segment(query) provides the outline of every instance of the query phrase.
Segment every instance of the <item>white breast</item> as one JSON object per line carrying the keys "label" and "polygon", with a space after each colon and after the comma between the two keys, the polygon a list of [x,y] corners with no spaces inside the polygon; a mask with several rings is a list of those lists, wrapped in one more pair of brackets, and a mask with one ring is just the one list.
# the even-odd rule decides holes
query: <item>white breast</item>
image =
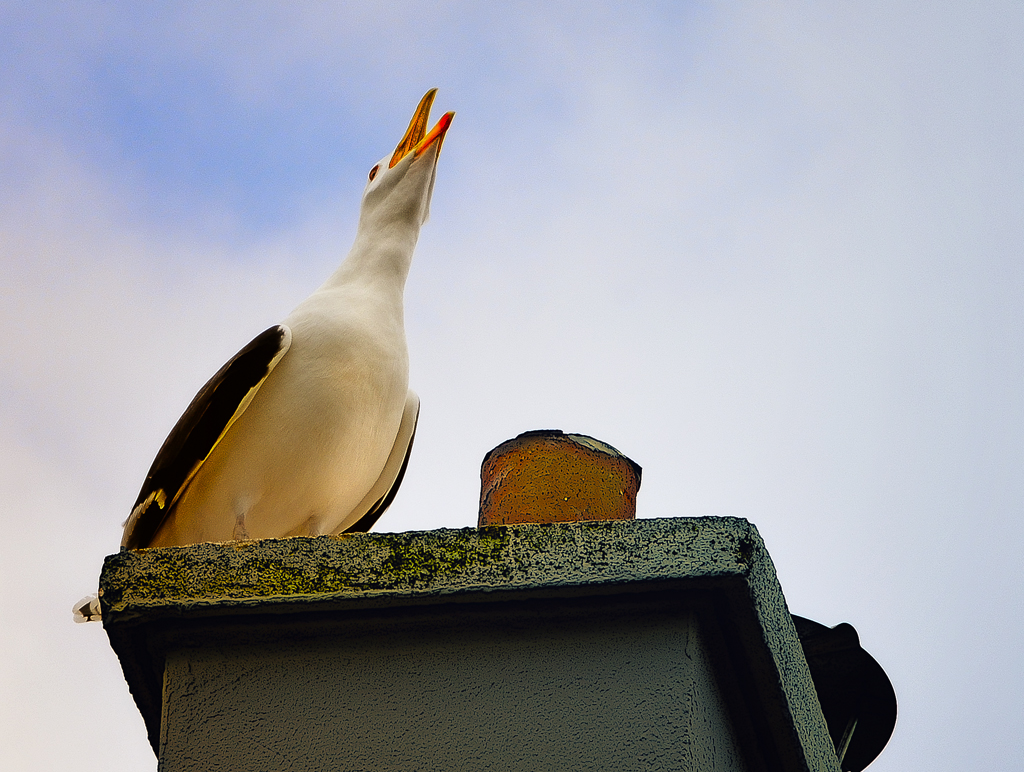
{"label": "white breast", "polygon": [[348,287],[316,292],[283,322],[292,332],[291,347],[242,415],[222,439],[177,503],[175,514],[156,535],[150,546],[333,533],[351,524],[346,520],[377,479],[393,447],[408,393],[408,360],[399,295],[397,308],[381,293]]}

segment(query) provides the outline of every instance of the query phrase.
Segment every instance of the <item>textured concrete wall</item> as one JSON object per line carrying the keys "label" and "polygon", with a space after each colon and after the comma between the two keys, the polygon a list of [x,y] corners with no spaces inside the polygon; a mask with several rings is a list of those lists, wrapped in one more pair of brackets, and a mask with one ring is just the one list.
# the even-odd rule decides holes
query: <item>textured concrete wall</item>
{"label": "textured concrete wall", "polygon": [[[749,769],[838,772],[838,765],[799,641],[765,547],[752,524],[733,518],[674,519],[565,523],[245,542],[123,552],[106,559],[100,585],[104,624],[165,769],[299,769],[426,768],[713,769],[739,768],[737,747]],[[429,751],[435,760],[408,766]]]}
{"label": "textured concrete wall", "polygon": [[166,661],[162,772],[309,770],[552,770],[668,770],[737,771],[747,769],[695,615],[639,603],[637,608],[618,602],[568,608],[493,610],[477,609],[467,617],[416,618],[339,627],[312,640],[177,650]]}

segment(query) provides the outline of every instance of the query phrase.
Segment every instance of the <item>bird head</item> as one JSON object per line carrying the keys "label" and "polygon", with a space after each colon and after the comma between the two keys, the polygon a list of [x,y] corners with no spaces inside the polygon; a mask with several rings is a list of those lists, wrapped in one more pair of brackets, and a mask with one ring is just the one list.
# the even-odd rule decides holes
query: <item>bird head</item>
{"label": "bird head", "polygon": [[427,133],[430,109],[437,90],[432,88],[422,98],[404,136],[393,153],[380,160],[369,172],[369,178],[363,194],[359,228],[377,231],[390,227],[412,226],[417,230],[428,219],[437,161],[445,134],[454,116],[454,112],[446,112],[434,127]]}

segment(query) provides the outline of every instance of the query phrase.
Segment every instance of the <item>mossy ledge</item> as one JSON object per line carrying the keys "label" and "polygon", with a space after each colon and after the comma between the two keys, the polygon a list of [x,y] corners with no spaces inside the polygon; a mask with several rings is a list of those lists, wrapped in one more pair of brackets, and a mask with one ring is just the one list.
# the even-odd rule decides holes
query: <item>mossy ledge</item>
{"label": "mossy ledge", "polygon": [[741,518],[702,517],[516,525],[397,533],[373,533],[221,543],[121,552],[106,558],[100,582],[105,619],[145,608],[246,604],[274,599],[284,602],[352,598],[383,593],[394,597],[587,584],[606,584],[698,577],[748,576],[754,565],[768,557],[756,528]]}

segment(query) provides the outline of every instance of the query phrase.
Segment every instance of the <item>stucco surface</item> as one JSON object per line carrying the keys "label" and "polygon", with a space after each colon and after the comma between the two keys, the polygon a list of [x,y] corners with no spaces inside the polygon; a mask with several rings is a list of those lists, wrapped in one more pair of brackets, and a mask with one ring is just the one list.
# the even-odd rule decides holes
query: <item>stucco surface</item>
{"label": "stucco surface", "polygon": [[197,769],[259,772],[291,768],[307,770],[552,770],[694,770],[736,772],[747,769],[694,614],[646,608],[624,609],[619,605],[527,615],[475,610],[469,620],[417,619],[399,625],[338,627],[329,636],[272,646],[227,644],[176,651],[167,661],[163,772],[183,772]]}

